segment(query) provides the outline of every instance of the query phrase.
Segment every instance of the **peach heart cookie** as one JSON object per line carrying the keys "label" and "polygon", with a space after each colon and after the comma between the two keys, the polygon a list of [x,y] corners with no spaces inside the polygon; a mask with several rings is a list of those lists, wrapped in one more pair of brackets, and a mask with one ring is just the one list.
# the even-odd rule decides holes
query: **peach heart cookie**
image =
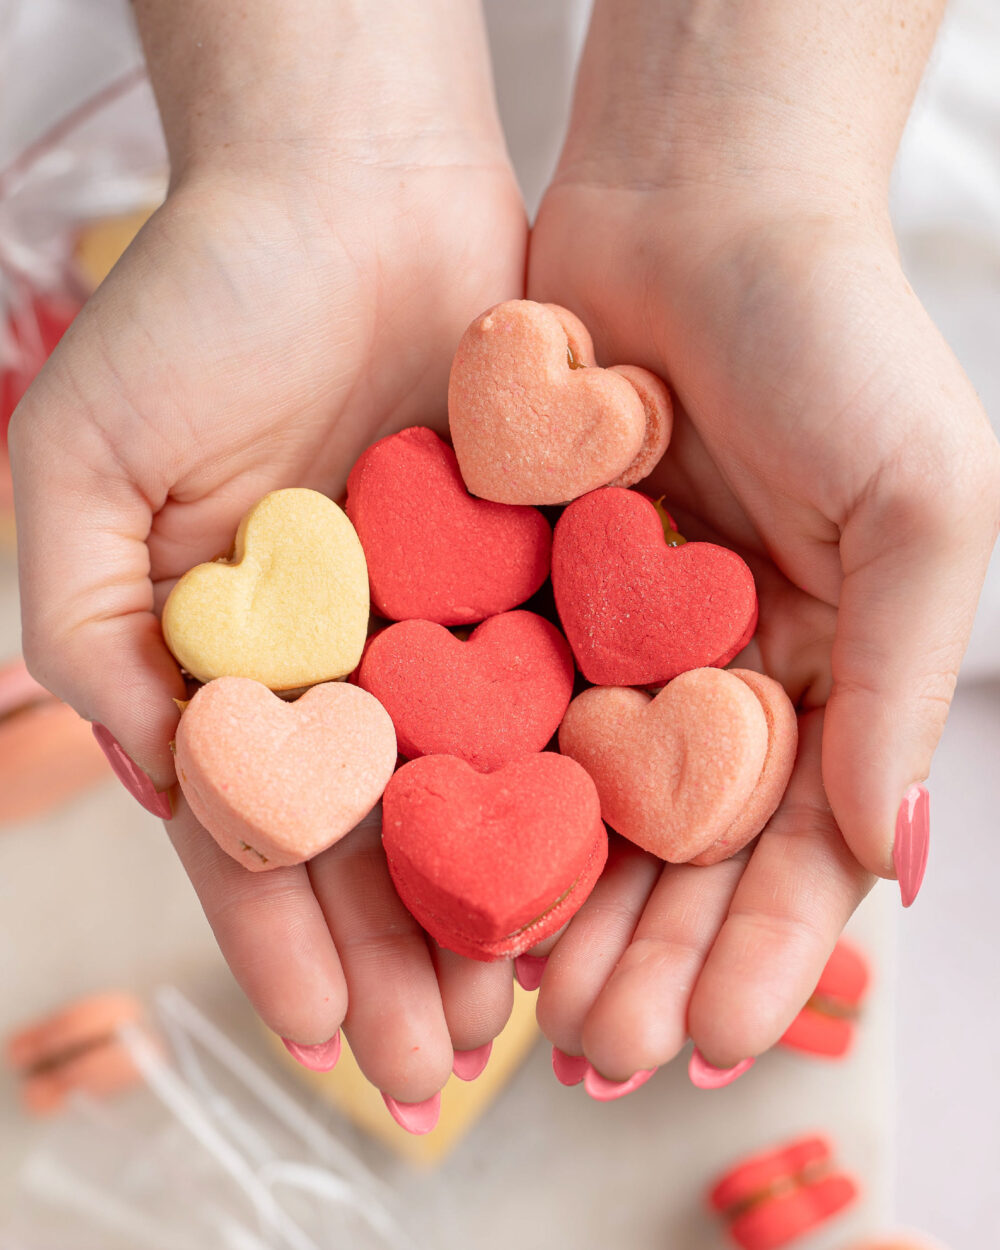
{"label": "peach heart cookie", "polygon": [[556,732],[571,698],[575,671],[569,647],[556,628],[539,615],[521,610],[492,617],[475,629],[467,641],[461,641],[439,625],[421,620],[394,624],[369,642],[357,675],[358,684],[377,698],[389,713],[395,726],[400,753],[408,758],[436,754],[458,756],[480,772],[492,772],[518,756],[541,751]]}
{"label": "peach heart cookie", "polygon": [[594,783],[575,762],[551,752],[522,757],[489,774],[478,773],[463,761],[447,756],[427,756],[404,765],[391,779],[383,799],[383,841],[390,873],[400,898],[426,931],[446,948],[483,962],[516,956],[562,927],[585,901],[606,863],[608,845]]}
{"label": "peach heart cookie", "polygon": [[552,583],[560,618],[580,669],[590,682],[600,685],[659,685],[692,668],[726,665],[750,641],[756,626],[757,600],[752,573],[736,552],[708,542],[688,542],[678,546],[668,545],[659,513],[653,503],[641,494],[615,487],[592,492],[568,506],[557,523],[553,544]]}
{"label": "peach heart cookie", "polygon": [[122,992],[105,992],[77,1000],[21,1029],[6,1040],[7,1063],[21,1077],[21,1098],[26,1112],[41,1116],[59,1111],[78,1091],[94,1098],[105,1098],[142,1082],[122,1035],[123,1028],[141,1029],[147,1041],[159,1050],[159,1043],[145,1025],[142,1005],[133,995]]}
{"label": "peach heart cookie", "polygon": [[393,620],[421,619],[449,626],[475,623],[518,606],[537,591],[550,572],[551,531],[545,517],[533,508],[508,506],[472,498],[464,486],[453,450],[431,430],[417,426],[380,440],[362,454],[348,478],[347,512],[358,531],[368,562],[373,606],[378,613]]}
{"label": "peach heart cookie", "polygon": [[378,802],[398,758],[390,716],[371,695],[350,683],[330,683],[314,686],[293,703],[283,701],[258,682],[242,678],[221,678],[199,689],[182,714],[174,745],[179,783],[196,817],[227,853],[254,872],[299,863],[320,853],[353,829]]}
{"label": "peach heart cookie", "polygon": [[475,320],[464,334],[452,363],[448,399],[450,431],[464,481],[474,495],[506,504],[561,504],[606,484],[630,485],[646,477],[665,452],[673,423],[669,390],[658,377],[636,366],[596,367],[590,334],[574,315],[555,305],[516,300],[497,305]]}
{"label": "peach heart cookie", "polygon": [[269,493],[249,510],[239,526],[232,559],[200,564],[186,573],[172,590],[163,609],[162,626],[166,643],[183,668],[203,683],[225,675],[252,678],[275,690],[292,690],[347,675],[357,666],[366,639],[369,611],[367,568],[360,541],[345,513],[324,495],[308,489],[287,489]]}
{"label": "peach heart cookie", "polygon": [[572,701],[559,732],[560,750],[583,766],[596,783],[604,820],[623,836],[666,861],[712,864],[732,855],[759,833],[778,805],[790,776],[798,743],[795,710],[780,684],[753,671],[708,669],[693,670],[674,679],[655,698],[639,690],[611,687],[589,689]]}

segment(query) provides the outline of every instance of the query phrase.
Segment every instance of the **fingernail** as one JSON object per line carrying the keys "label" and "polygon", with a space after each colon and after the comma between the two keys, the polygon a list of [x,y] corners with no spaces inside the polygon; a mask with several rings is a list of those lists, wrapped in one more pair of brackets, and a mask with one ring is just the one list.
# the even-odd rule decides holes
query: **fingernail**
{"label": "fingernail", "polygon": [[906,792],[897,814],[893,855],[903,908],[909,908],[915,900],[921,887],[926,868],[929,849],[929,793],[923,785],[914,785]]}
{"label": "fingernail", "polygon": [[729,1069],[719,1069],[708,1063],[696,1047],[689,1062],[688,1074],[693,1085],[698,1089],[707,1090],[722,1088],[733,1083],[754,1065],[756,1059],[752,1057]]}
{"label": "fingernail", "polygon": [[286,1048],[293,1057],[307,1069],[318,1072],[326,1072],[332,1070],[337,1063],[341,1053],[341,1035],[339,1031],[326,1042],[313,1045],[300,1044],[285,1038],[281,1039]]}
{"label": "fingernail", "polygon": [[422,1135],[431,1131],[438,1122],[441,1096],[439,1092],[423,1102],[415,1103],[406,1103],[398,1101],[383,1092],[382,1096],[386,1106],[395,1121],[411,1134]]}
{"label": "fingernail", "polygon": [[553,1047],[552,1054],[552,1068],[557,1079],[563,1086],[573,1086],[582,1082],[590,1065],[584,1056],[574,1056],[561,1051],[558,1047]]}
{"label": "fingernail", "polygon": [[148,812],[165,820],[171,819],[172,813],[168,792],[157,792],[152,781],[127,755],[115,737],[102,725],[95,723],[91,725],[93,734],[115,774],[127,790]]}
{"label": "fingernail", "polygon": [[527,991],[533,991],[539,988],[547,961],[547,957],[539,957],[526,954],[515,957],[514,962],[515,975],[521,987]]}
{"label": "fingernail", "polygon": [[634,1091],[646,1083],[657,1069],[641,1070],[624,1082],[614,1082],[602,1076],[592,1065],[588,1065],[584,1080],[585,1090],[591,1098],[601,1102],[611,1101],[622,1097]]}
{"label": "fingernail", "polygon": [[453,1066],[452,1071],[455,1076],[464,1081],[470,1082],[475,1080],[486,1068],[492,1049],[492,1041],[477,1048],[463,1051],[458,1049],[454,1053]]}

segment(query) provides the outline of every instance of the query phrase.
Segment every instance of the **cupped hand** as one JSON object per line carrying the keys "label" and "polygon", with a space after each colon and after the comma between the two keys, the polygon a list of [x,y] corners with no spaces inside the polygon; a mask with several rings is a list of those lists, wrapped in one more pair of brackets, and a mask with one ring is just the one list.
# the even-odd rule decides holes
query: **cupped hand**
{"label": "cupped hand", "polygon": [[[157,614],[173,582],[191,566],[228,552],[244,510],[271,489],[303,485],[338,498],[357,454],[375,438],[409,424],[443,425],[449,360],[466,324],[487,305],[521,294],[526,227],[519,194],[502,150],[445,157],[437,144],[434,160],[410,165],[313,157],[308,172],[256,168],[244,177],[233,167],[183,178],[85,308],[22,403],[11,428],[21,566],[25,654],[33,674],[89,720],[106,727],[130,761],[151,780],[146,797],[155,809],[175,780],[170,748],[185,682],[162,640]],[[434,949],[402,907],[389,880],[375,820],[309,864],[251,875],[225,855],[197,822],[178,791],[170,790],[175,812],[168,828],[232,969],[265,1022],[282,1036],[302,1045],[325,1043],[343,1024],[362,1067],[374,1084],[402,1102],[422,1102],[445,1083],[454,1051],[484,1046],[502,1026],[511,1003],[510,965],[480,966]]]}
{"label": "cupped hand", "polygon": [[623,844],[595,892],[551,952],[540,990],[539,1021],[558,1049],[587,1057],[600,1073],[619,1081],[670,1060],[690,1035],[708,1062],[726,1069],[774,1044],[811,992],[837,935],[874,878],[906,875],[893,856],[897,812],[908,789],[925,778],[945,719],[997,525],[1000,494],[997,446],[971,386],[904,279],[885,215],[854,200],[841,213],[808,196],[755,194],[750,181],[625,180],[585,157],[565,166],[544,201],[529,249],[529,297],[567,305],[592,329],[599,360],[637,362],[668,378],[679,406],[671,447],[646,489],[662,495],[687,538],[712,539],[738,550],[754,569],[761,608],[757,639],[735,663],[760,669],[781,681],[802,712],[800,752],[786,798],[755,845],[715,868],[662,865]]}

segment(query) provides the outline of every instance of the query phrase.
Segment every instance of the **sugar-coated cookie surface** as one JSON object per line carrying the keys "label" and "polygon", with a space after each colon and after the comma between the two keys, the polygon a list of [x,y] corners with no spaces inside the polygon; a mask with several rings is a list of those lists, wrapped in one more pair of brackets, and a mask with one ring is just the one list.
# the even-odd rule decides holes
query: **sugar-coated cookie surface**
{"label": "sugar-coated cookie surface", "polygon": [[514,608],[532,596],[548,576],[552,534],[545,517],[534,508],[510,506],[473,498],[465,488],[453,450],[433,431],[417,426],[380,440],[361,454],[348,479],[347,512],[357,529],[367,557],[373,606],[379,614],[393,620],[425,620],[444,625],[468,625]]}
{"label": "sugar-coated cookie surface", "polygon": [[369,693],[348,683],[318,684],[293,702],[285,702],[259,683],[243,678],[221,678],[199,689],[183,713],[176,733],[176,761],[179,784],[196,817],[227,853],[253,872],[306,861],[343,837],[376,805],[391,775],[397,758],[395,736],[389,715]]}
{"label": "sugar-coated cookie surface", "polygon": [[560,504],[613,481],[631,484],[650,471],[667,446],[671,423],[670,396],[658,378],[636,368],[602,369],[595,364],[589,335],[575,316],[557,306],[518,299],[497,305],[473,321],[461,340],[451,367],[448,402],[450,431],[463,478],[473,495],[509,504]]}
{"label": "sugar-coated cookie surface", "polygon": [[725,665],[748,643],[756,626],[757,600],[753,577],[745,562],[733,551],[711,543],[689,542],[675,548],[666,545],[661,519],[650,499],[636,492],[614,487],[595,491],[570,504],[557,522],[553,543],[552,582],[561,622],[583,676],[599,686],[660,685],[688,669]]}
{"label": "sugar-coated cookie surface", "polygon": [[461,641],[439,625],[424,621],[399,622],[374,637],[366,649],[357,675],[358,684],[379,699],[392,718],[396,730],[399,752],[408,758],[440,753],[463,759],[479,772],[491,772],[518,756],[542,750],[556,732],[571,698],[575,670],[568,645],[554,626],[535,613],[519,610],[492,617],[477,627],[466,641]]}
{"label": "sugar-coated cookie surface", "polygon": [[316,491],[295,488],[270,492],[247,512],[236,535],[233,559],[200,564],[181,577],[165,603],[162,619],[164,639],[181,666],[203,683],[224,675],[251,678],[274,690],[290,690],[342,677],[356,668],[366,637],[369,613],[367,566],[361,544],[348,518],[336,504]]}
{"label": "sugar-coated cookie surface", "polygon": [[416,919],[438,942],[456,952],[483,961],[515,956],[558,930],[582,905],[600,874],[607,857],[607,839],[593,782],[573,760],[549,752],[521,757],[490,774],[479,774],[463,761],[447,756],[427,756],[404,765],[392,778],[383,798],[383,842],[392,878],[400,897]]}
{"label": "sugar-coated cookie surface", "polygon": [[[744,671],[707,668],[684,672],[653,697],[643,691],[619,687],[593,687],[572,701],[559,731],[559,749],[582,765],[593,779],[600,795],[602,815],[612,828],[646,850],[670,862],[713,862],[732,854],[758,834],[783,794],[795,755],[796,727],[794,711],[778,683]],[[768,682],[767,696],[780,711],[768,717],[757,691]],[[786,716],[780,709],[780,698],[788,705]]]}

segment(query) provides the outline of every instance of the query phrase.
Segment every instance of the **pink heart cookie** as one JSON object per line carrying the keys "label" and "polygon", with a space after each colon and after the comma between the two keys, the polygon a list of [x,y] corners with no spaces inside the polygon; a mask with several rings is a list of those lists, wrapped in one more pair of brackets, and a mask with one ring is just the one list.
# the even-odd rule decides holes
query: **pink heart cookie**
{"label": "pink heart cookie", "polygon": [[673,421],[669,392],[660,379],[636,366],[597,368],[589,334],[575,316],[558,306],[519,300],[499,304],[475,320],[461,340],[452,365],[448,397],[450,432],[462,475],[470,491],[485,499],[508,504],[561,504],[608,483],[631,485],[650,472],[667,447]]}
{"label": "pink heart cookie", "polygon": [[601,799],[602,817],[618,832],[646,850],[670,862],[713,863],[732,855],[762,830],[784,793],[795,757],[798,730],[793,706],[779,683],[747,670],[692,669],[673,680],[654,698],[642,691],[617,687],[591,688],[571,702],[559,734],[560,750],[581,764],[593,778]]}
{"label": "pink heart cookie", "polygon": [[389,715],[372,695],[344,681],[314,686],[294,702],[285,702],[257,681],[224,676],[200,688],[183,712],[176,736],[176,761],[179,784],[196,817],[227,853],[253,872],[299,863],[314,857],[354,828],[378,802],[393,772],[397,756],[395,735]]}

